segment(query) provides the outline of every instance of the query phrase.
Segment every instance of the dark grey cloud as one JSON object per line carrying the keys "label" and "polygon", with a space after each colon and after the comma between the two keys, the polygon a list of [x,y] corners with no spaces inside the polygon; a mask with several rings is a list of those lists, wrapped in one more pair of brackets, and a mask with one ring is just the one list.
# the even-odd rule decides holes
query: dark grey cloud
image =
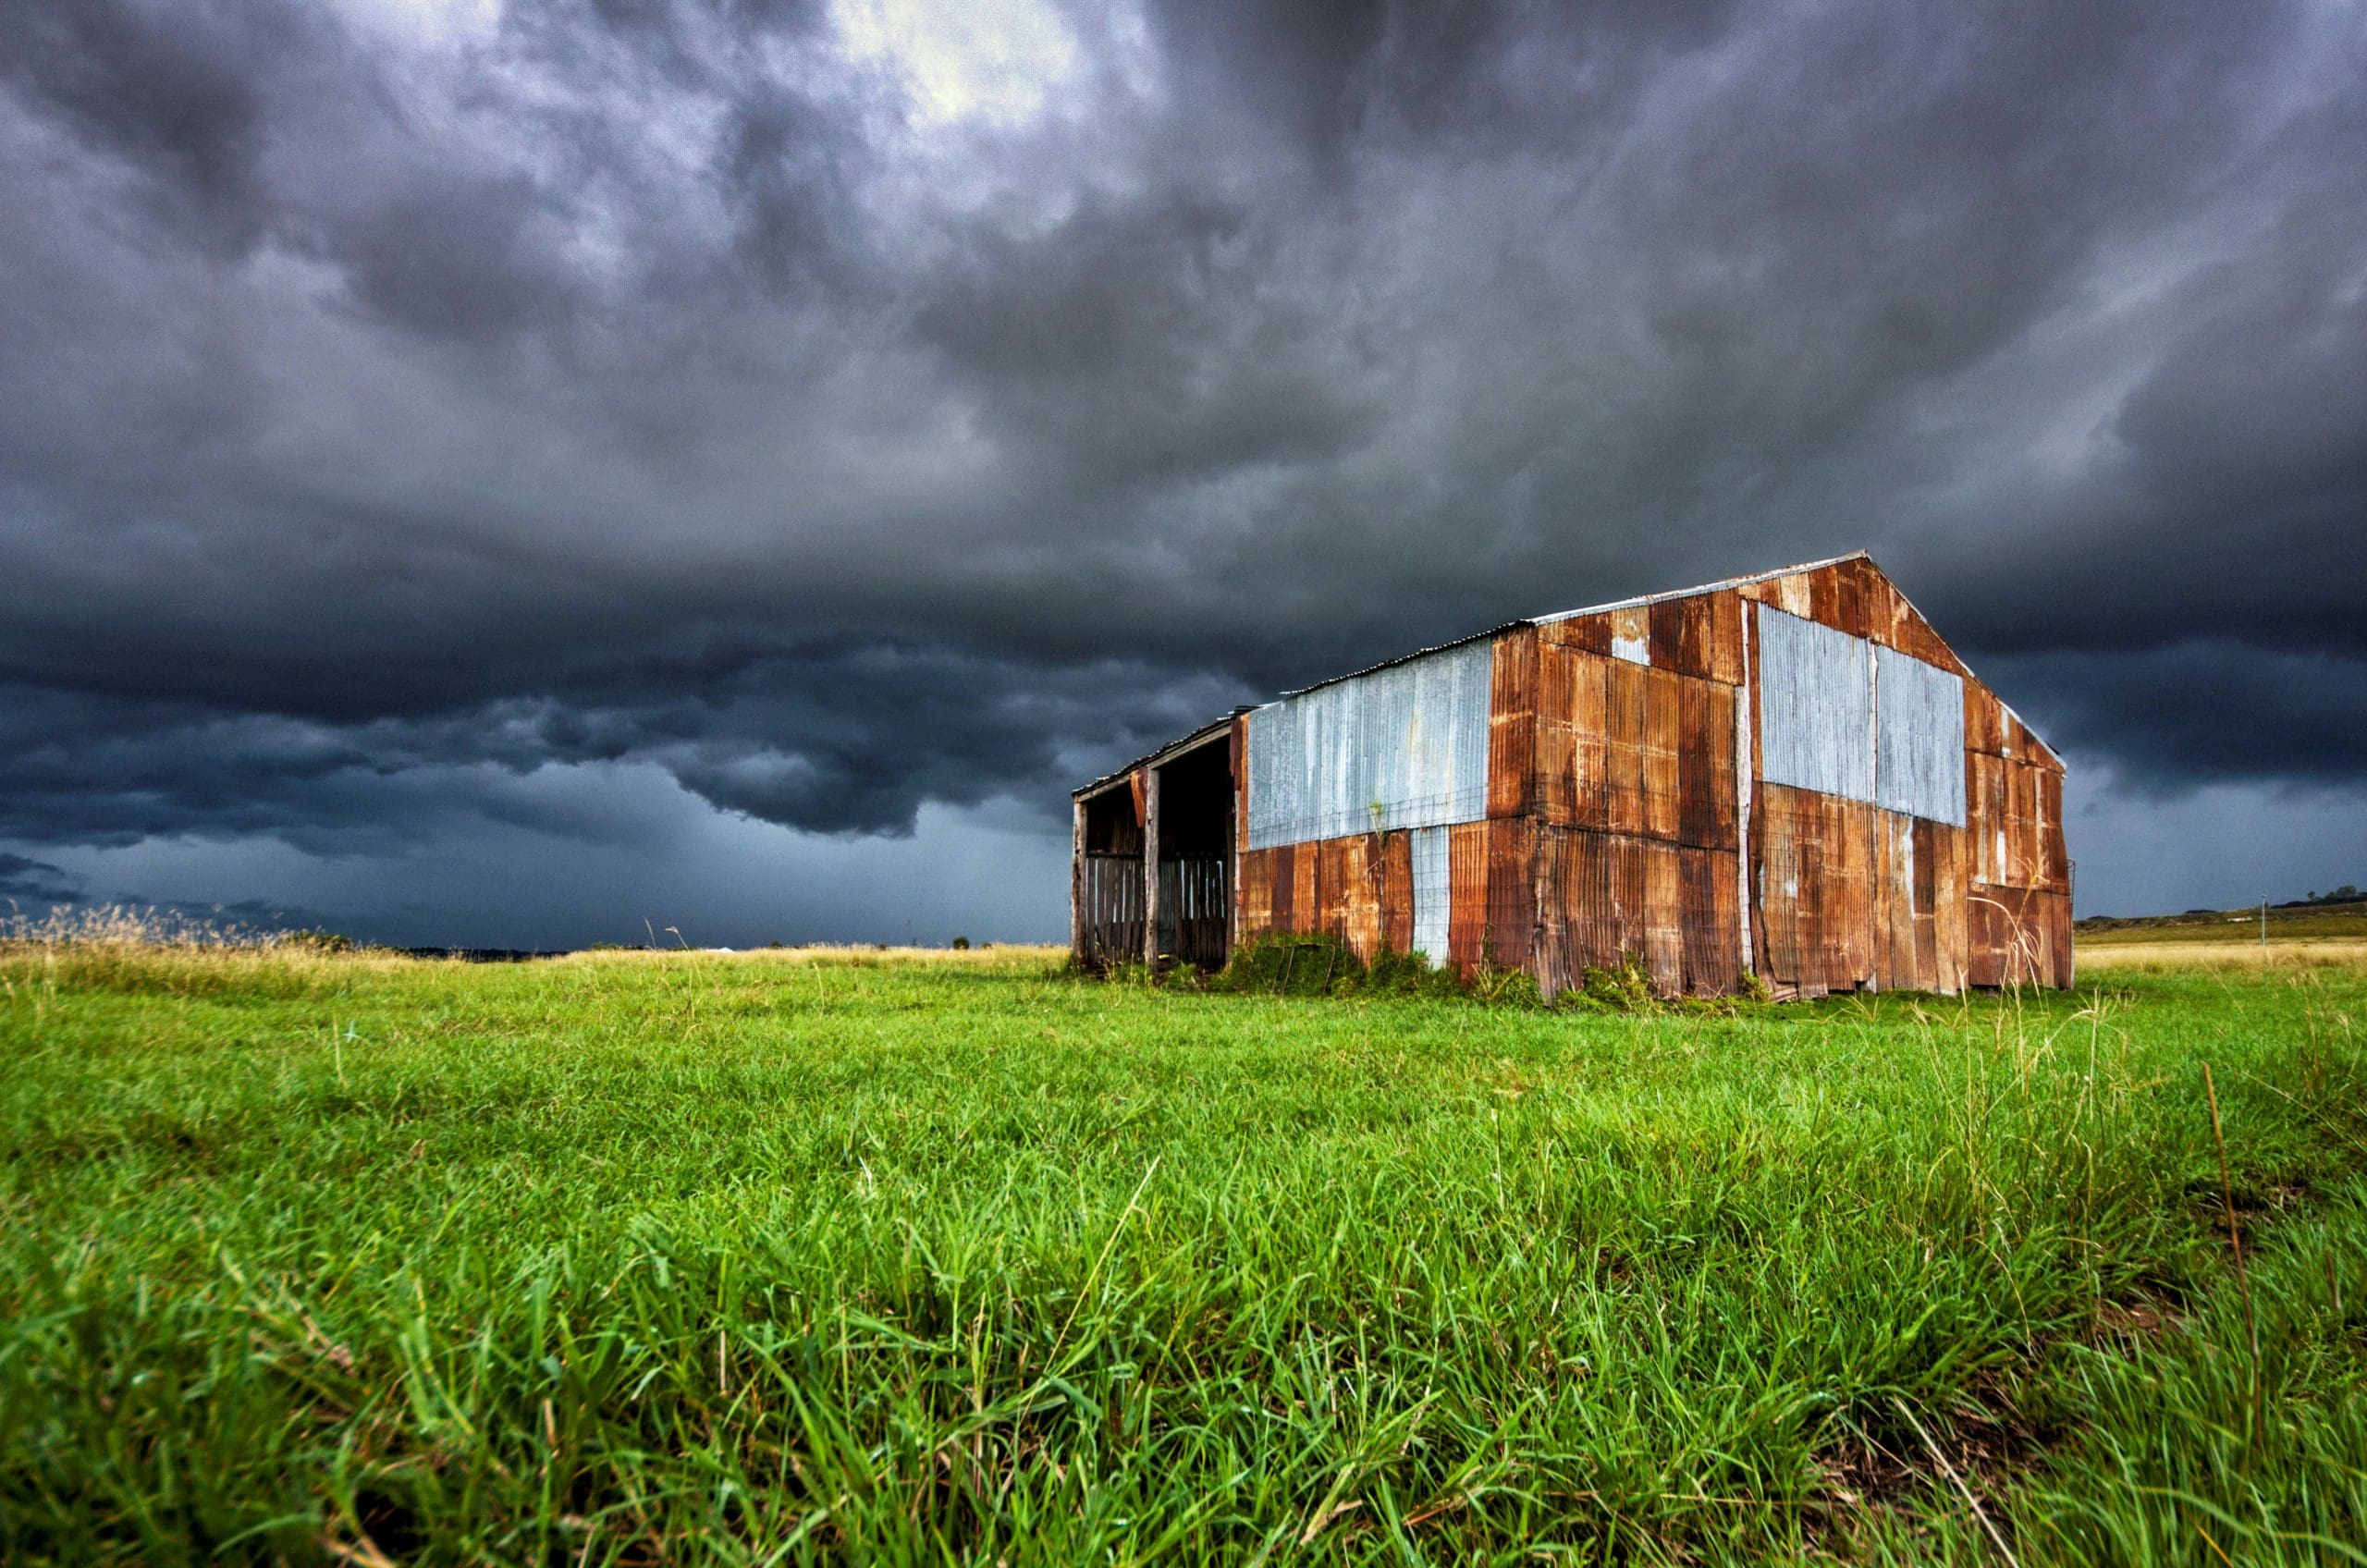
{"label": "dark grey cloud", "polygon": [[1056,814],[1063,785],[1230,703],[1496,620],[1865,545],[2072,760],[2160,798],[2222,785],[2336,788],[2359,766],[2367,651],[2354,588],[2367,568],[2367,22],[2339,4],[1825,9],[1731,0],[1585,7],[1073,4],[1038,0],[929,12],[903,0],[603,0],[560,5],[0,0],[0,839],[119,853],[184,837],[388,855],[508,824],[578,843],[635,843],[632,811],[549,781],[651,768],[715,810],[828,835],[910,833],[920,813],[1018,800]]}
{"label": "dark grey cloud", "polygon": [[8,903],[15,913],[33,913],[48,907],[73,903],[83,896],[82,879],[55,864],[13,852],[0,852],[0,900]]}

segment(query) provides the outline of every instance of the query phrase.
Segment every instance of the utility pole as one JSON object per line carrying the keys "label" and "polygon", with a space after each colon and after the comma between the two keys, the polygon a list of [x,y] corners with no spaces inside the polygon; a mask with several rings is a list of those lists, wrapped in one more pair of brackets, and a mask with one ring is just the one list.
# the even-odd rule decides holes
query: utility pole
{"label": "utility pole", "polygon": [[2266,928],[2268,901],[2263,894],[2261,903],[2260,926],[2262,947],[2264,950],[2267,944],[2267,932]]}

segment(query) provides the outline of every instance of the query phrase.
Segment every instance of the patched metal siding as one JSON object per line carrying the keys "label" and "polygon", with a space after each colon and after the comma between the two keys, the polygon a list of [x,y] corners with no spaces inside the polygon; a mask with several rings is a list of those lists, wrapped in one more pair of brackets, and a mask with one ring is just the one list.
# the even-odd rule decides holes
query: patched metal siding
{"label": "patched metal siding", "polygon": [[1876,802],[1885,809],[1961,827],[1966,821],[1965,711],[1963,681],[1956,674],[1879,646],[1875,652],[1875,680],[1878,707]]}
{"label": "patched metal siding", "polygon": [[1492,642],[1478,641],[1323,686],[1256,710],[1247,717],[1248,848],[1255,850],[1352,834],[1473,822],[1486,816]]}
{"label": "patched metal siding", "polygon": [[1767,783],[1807,789],[1866,802],[1875,800],[1874,703],[1869,642],[1762,604],[1759,612],[1762,777]]}
{"label": "patched metal siding", "polygon": [[1451,897],[1451,867],[1449,834],[1445,827],[1418,827],[1411,832],[1410,879],[1413,912],[1410,950],[1424,953],[1434,965],[1445,962],[1449,955]]}

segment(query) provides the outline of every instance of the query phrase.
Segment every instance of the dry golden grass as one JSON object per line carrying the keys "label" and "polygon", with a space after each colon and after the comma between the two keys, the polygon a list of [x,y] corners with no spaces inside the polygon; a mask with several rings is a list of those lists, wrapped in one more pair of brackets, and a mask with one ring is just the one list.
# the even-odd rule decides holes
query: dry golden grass
{"label": "dry golden grass", "polygon": [[806,946],[725,950],[680,948],[614,948],[589,949],[562,955],[546,962],[570,964],[643,963],[702,960],[754,960],[793,965],[908,966],[914,963],[989,968],[1040,967],[1059,963],[1067,957],[1067,948],[1060,945],[992,945],[963,949],[910,947],[877,947],[868,944],[815,944]]}
{"label": "dry golden grass", "polygon": [[2096,944],[2081,939],[2076,946],[2076,967],[2081,979],[2099,973],[2126,970],[2151,973],[2181,970],[2258,972],[2277,969],[2367,968],[2367,939],[2273,939],[2265,945],[2255,942],[2207,942],[2186,940]]}

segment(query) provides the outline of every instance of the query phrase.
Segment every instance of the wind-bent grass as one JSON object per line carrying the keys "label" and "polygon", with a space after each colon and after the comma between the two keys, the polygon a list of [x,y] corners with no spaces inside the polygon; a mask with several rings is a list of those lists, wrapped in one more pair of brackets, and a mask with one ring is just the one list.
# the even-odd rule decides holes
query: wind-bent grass
{"label": "wind-bent grass", "polygon": [[[281,949],[210,951],[66,943],[0,952],[0,1556],[11,1562],[388,1559],[509,1562],[1464,1559],[1994,1561],[1996,1550],[1916,1436],[1928,1429],[2021,1562],[2352,1561],[2367,1528],[2367,1072],[2358,1035],[2367,974],[2118,972],[2078,998],[1842,1000],[1750,1016],[1564,1017],[1446,999],[1327,1000],[1187,994],[1075,980],[1001,949],[921,962],[683,954],[483,966]],[[2236,1294],[2201,1062],[2215,1072],[2262,1352],[2254,1360]]]}

